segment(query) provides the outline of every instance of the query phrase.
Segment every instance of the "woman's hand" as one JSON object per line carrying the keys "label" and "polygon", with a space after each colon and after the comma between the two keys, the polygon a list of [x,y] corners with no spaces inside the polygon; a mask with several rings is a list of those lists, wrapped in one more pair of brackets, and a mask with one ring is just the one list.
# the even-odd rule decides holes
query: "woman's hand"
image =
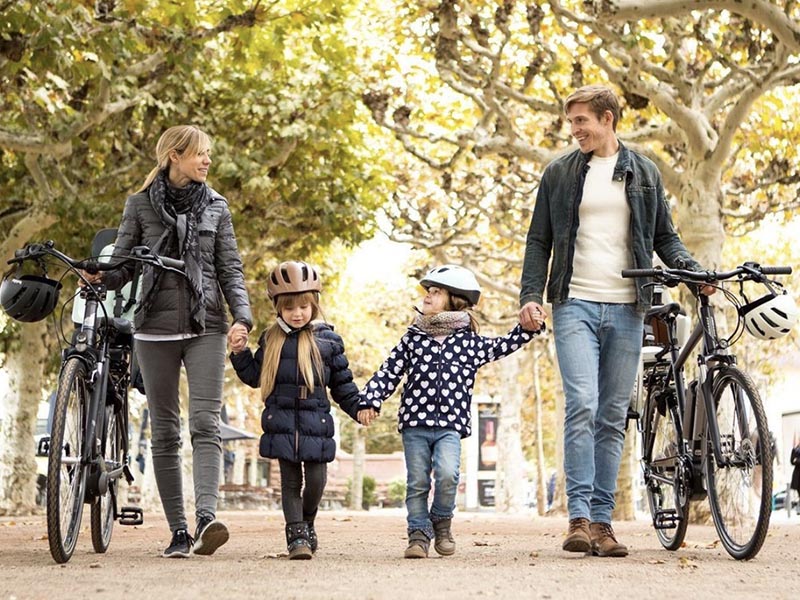
{"label": "woman's hand", "polygon": [[78,285],[84,288],[87,282],[93,285],[102,281],[102,273],[98,272],[93,274],[88,272],[82,269],[80,272],[83,278],[78,278]]}
{"label": "woman's hand", "polygon": [[240,322],[236,322],[231,327],[227,335],[228,346],[232,353],[237,354],[243,351],[247,346],[249,332],[246,326]]}

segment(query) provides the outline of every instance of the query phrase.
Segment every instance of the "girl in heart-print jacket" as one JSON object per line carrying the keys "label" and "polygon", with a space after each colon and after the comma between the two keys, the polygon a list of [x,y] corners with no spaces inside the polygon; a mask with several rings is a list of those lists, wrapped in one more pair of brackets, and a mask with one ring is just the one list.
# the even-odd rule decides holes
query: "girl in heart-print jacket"
{"label": "girl in heart-print jacket", "polygon": [[383,401],[391,396],[405,375],[407,379],[402,393],[398,417],[398,431],[419,426],[448,428],[456,430],[463,439],[471,434],[471,402],[476,373],[479,367],[508,355],[522,347],[536,335],[516,326],[505,336],[493,338],[478,335],[466,324],[440,340],[433,334],[426,331],[420,314],[415,324],[411,325],[380,368],[371,378],[361,393],[360,409],[373,409],[379,413]]}
{"label": "girl in heart-print jacket", "polygon": [[[358,417],[360,422],[368,425],[380,410],[382,402],[392,394],[405,375],[406,381],[401,397],[398,428],[402,437],[406,467],[406,498],[408,545],[404,554],[405,558],[427,558],[431,540],[435,538],[434,548],[440,555],[451,555],[456,551],[451,529],[460,471],[460,441],[471,434],[470,409],[473,388],[478,367],[518,350],[536,334],[526,331],[518,325],[504,337],[490,338],[479,335],[470,309],[479,299],[480,287],[473,273],[458,265],[446,265],[430,270],[420,283],[426,292],[419,315],[360,393]],[[433,501],[429,502],[432,473],[435,480]]]}
{"label": "girl in heart-print jacket", "polygon": [[477,334],[478,327],[470,309],[480,298],[480,288],[473,274],[462,266],[446,265],[432,269],[420,283],[426,292],[420,313],[385,361],[362,390],[358,409],[379,411],[383,401],[392,395],[404,376],[408,378],[402,392],[399,413],[398,431],[420,426],[454,429],[463,438],[471,435],[470,408],[477,368],[513,353],[531,340],[538,332],[530,332],[517,325],[505,336],[491,338]]}

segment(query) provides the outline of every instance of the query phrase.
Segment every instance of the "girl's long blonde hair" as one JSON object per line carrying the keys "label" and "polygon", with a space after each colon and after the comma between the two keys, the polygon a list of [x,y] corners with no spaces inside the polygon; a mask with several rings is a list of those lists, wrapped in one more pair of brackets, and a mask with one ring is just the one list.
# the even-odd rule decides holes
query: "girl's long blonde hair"
{"label": "girl's long blonde hair", "polygon": [[156,156],[157,166],[152,169],[138,193],[147,189],[161,170],[170,167],[170,153],[174,150],[181,155],[185,153],[195,155],[211,147],[211,141],[207,134],[193,125],[181,125],[168,128],[161,136],[156,146]]}
{"label": "girl's long blonde hair", "polygon": [[[323,379],[323,361],[313,333],[313,328],[309,326],[295,334],[298,338],[298,347],[297,370],[309,391],[313,392],[316,378]],[[265,400],[274,390],[277,372],[279,367],[282,348],[288,336],[277,322],[268,329],[266,335],[261,372],[260,388]],[[316,320],[321,313],[318,292],[303,292],[296,294],[282,294],[276,297],[275,306],[279,316],[286,309],[290,309],[303,304],[310,304],[312,308],[311,321]]]}

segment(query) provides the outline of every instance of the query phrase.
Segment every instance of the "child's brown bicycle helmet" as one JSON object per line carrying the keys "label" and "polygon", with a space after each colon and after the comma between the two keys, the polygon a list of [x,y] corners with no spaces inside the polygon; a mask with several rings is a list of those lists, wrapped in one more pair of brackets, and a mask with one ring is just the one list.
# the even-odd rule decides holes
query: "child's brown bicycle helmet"
{"label": "child's brown bicycle helmet", "polygon": [[300,261],[286,261],[279,264],[270,274],[267,281],[267,290],[269,298],[274,302],[277,296],[284,294],[293,294],[307,292],[321,292],[321,283],[317,271],[307,263]]}

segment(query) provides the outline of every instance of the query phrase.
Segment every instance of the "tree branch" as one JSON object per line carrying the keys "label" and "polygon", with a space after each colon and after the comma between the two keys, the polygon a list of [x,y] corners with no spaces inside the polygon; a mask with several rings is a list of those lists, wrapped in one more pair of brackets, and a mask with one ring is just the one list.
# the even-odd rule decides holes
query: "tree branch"
{"label": "tree branch", "polygon": [[693,11],[704,10],[724,10],[744,16],[772,31],[778,39],[795,53],[800,52],[800,25],[782,11],[779,6],[767,0],[749,0],[745,2],[738,0],[649,0],[645,2],[638,0],[592,0],[591,6],[596,17],[601,20],[630,21],[651,18],[668,18],[687,14]]}

